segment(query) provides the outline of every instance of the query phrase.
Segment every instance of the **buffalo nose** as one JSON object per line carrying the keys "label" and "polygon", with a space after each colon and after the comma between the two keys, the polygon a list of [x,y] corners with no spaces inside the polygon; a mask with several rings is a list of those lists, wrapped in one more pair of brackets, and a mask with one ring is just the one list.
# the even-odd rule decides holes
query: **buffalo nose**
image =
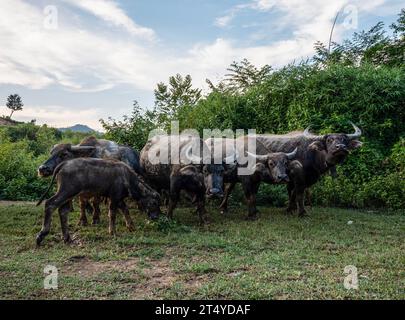
{"label": "buffalo nose", "polygon": [[41,165],[40,167],[39,165],[38,172],[42,174],[44,173],[48,173],[46,172],[50,170],[49,169],[47,166],[43,165]]}
{"label": "buffalo nose", "polygon": [[288,182],[289,180],[289,178],[287,174],[282,174],[284,175],[280,175],[277,177],[279,181],[283,181]]}
{"label": "buffalo nose", "polygon": [[208,191],[210,191],[210,194],[216,195],[217,194],[221,192],[222,191],[218,188],[212,188]]}
{"label": "buffalo nose", "polygon": [[151,220],[157,220],[159,217],[159,213],[157,212],[153,212],[149,214],[150,221]]}
{"label": "buffalo nose", "polygon": [[336,144],[336,148],[339,150],[345,150],[346,149],[346,145],[342,144],[338,144],[337,146]]}

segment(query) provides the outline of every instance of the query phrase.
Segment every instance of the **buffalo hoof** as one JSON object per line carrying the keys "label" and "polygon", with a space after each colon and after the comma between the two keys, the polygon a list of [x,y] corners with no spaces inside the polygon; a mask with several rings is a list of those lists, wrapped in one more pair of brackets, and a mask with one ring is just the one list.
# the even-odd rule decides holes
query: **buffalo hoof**
{"label": "buffalo hoof", "polygon": [[36,238],[36,244],[38,248],[41,244],[43,240],[43,235],[42,237],[39,233]]}
{"label": "buffalo hoof", "polygon": [[127,225],[127,228],[129,232],[133,232],[135,229],[134,225]]}
{"label": "buffalo hoof", "polygon": [[250,221],[254,221],[258,220],[258,216],[256,215],[248,215],[245,219],[245,220]]}
{"label": "buffalo hoof", "polygon": [[200,220],[200,225],[202,226],[206,226],[210,224],[211,223],[209,218],[207,217],[201,217]]}
{"label": "buffalo hoof", "polygon": [[81,219],[80,219],[78,223],[79,226],[87,226],[88,224],[87,220]]}
{"label": "buffalo hoof", "polygon": [[285,212],[286,215],[293,215],[293,214],[296,209],[292,208],[287,208]]}
{"label": "buffalo hoof", "polygon": [[64,236],[64,243],[67,244],[71,244],[73,242],[70,236],[71,235],[66,235],[68,236]]}
{"label": "buffalo hoof", "polygon": [[48,235],[49,232],[42,232],[42,231],[38,233],[36,237],[36,245],[39,246],[40,246],[42,242],[46,235]]}
{"label": "buffalo hoof", "polygon": [[298,215],[300,218],[304,218],[309,217],[309,215],[306,211],[302,211],[298,213],[300,214]]}

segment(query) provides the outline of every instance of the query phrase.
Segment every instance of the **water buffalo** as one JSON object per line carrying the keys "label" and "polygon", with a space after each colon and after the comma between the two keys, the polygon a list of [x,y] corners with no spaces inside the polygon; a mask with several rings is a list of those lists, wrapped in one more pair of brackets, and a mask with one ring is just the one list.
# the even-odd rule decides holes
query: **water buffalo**
{"label": "water buffalo", "polygon": [[[225,196],[220,206],[221,213],[227,212],[228,199],[230,194],[237,183],[240,182],[246,198],[248,207],[248,220],[254,220],[257,218],[256,197],[261,182],[273,184],[280,184],[289,183],[288,169],[290,160],[294,159],[297,149],[290,153],[276,152],[278,153],[270,153],[262,143],[256,142],[254,153],[248,151],[247,145],[252,138],[245,136],[242,142],[233,139],[215,138],[211,138],[206,140],[207,145],[215,152],[215,150],[222,150],[223,157],[228,157],[234,153],[237,160],[237,165],[231,164],[225,165],[226,168],[224,176],[224,182],[229,183],[226,188]],[[249,157],[253,158],[252,165],[248,162],[242,163],[240,156],[245,153]],[[252,167],[248,174],[239,172],[239,168],[247,168],[250,164]]]}
{"label": "water buffalo", "polygon": [[[63,144],[58,144],[53,147],[50,158],[45,161],[38,169],[38,175],[42,177],[47,177],[51,176],[58,165],[64,161],[71,159],[83,157],[114,159],[122,161],[128,164],[136,173],[140,174],[142,173],[139,161],[139,154],[131,148],[126,146],[122,146],[112,141],[96,138],[91,136],[82,140],[79,145]],[[80,203],[80,214],[79,225],[87,225],[86,209],[93,211],[93,224],[99,223],[100,219],[100,210],[99,206],[101,199],[97,197],[92,199],[93,209],[89,204],[90,199],[84,194],[82,194],[79,199]]]}
{"label": "water buffalo", "polygon": [[290,182],[287,187],[289,195],[289,205],[286,212],[290,214],[296,210],[298,205],[299,216],[304,216],[306,213],[304,203],[304,195],[307,190],[306,188],[310,186],[319,180],[320,176],[326,173],[330,169],[326,160],[327,154],[323,144],[319,141],[314,141],[307,148],[307,152],[305,153],[305,157],[301,162],[296,160],[291,162],[289,169]]}
{"label": "water buffalo", "polygon": [[174,210],[178,202],[181,190],[183,190],[193,197],[197,207],[200,223],[205,223],[209,221],[205,211],[205,196],[210,197],[223,197],[223,182],[224,166],[220,158],[220,163],[216,164],[207,145],[198,137],[183,135],[161,135],[150,139],[142,150],[140,156],[141,165],[146,179],[157,191],[167,190],[169,193],[168,217],[172,218]]}
{"label": "water buffalo", "polygon": [[[300,162],[302,166],[299,170],[300,179],[292,179],[287,187],[289,195],[289,203],[288,210],[289,212],[296,208],[296,201],[302,202],[304,197],[303,195],[307,188],[317,182],[322,175],[329,171],[334,173],[336,165],[341,164],[346,158],[351,150],[361,147],[362,143],[357,139],[361,137],[362,132],[357,126],[351,123],[355,131],[353,134],[335,133],[320,135],[315,135],[310,133],[308,128],[301,132],[295,132],[283,135],[270,135],[266,134],[260,135],[256,135],[256,140],[264,145],[270,152],[287,152],[294,148],[298,148],[296,158]],[[301,204],[299,213],[302,217],[307,213]],[[321,155],[324,161],[319,160]]]}
{"label": "water buffalo", "polygon": [[38,174],[42,177],[47,177],[52,175],[56,167],[62,162],[66,160],[82,157],[87,157],[107,159],[114,159],[122,161],[128,164],[136,173],[141,174],[141,168],[139,162],[139,154],[130,147],[119,145],[113,141],[96,138],[92,136],[84,139],[78,145],[66,144],[57,144],[52,149],[50,158],[45,161],[38,169]]}
{"label": "water buffalo", "polygon": [[115,235],[115,226],[116,214],[119,209],[123,212],[128,229],[132,230],[133,224],[126,205],[124,199],[129,196],[139,203],[141,207],[145,209],[151,219],[156,219],[160,213],[160,200],[159,194],[147,185],[141,177],[137,174],[126,164],[122,162],[114,160],[95,159],[87,158],[79,158],[71,160],[64,161],[55,168],[51,182],[47,191],[42,197],[36,205],[40,205],[56,178],[58,186],[57,193],[45,202],[45,210],[43,226],[37,237],[37,245],[40,245],[44,238],[50,232],[51,217],[54,210],[59,209],[59,212],[63,237],[65,242],[70,242],[71,240],[68,229],[68,214],[70,211],[70,202],[72,198],[83,193],[89,196],[101,196],[109,199],[109,234]]}

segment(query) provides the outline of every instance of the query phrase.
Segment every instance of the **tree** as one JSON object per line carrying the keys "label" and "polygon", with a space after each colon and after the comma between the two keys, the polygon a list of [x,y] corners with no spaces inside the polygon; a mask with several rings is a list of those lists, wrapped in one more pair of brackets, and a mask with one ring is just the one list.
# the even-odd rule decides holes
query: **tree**
{"label": "tree", "polygon": [[107,120],[99,119],[106,132],[106,138],[113,140],[121,144],[128,145],[136,148],[136,150],[141,150],[147,141],[150,131],[156,128],[156,125],[154,121],[155,116],[153,111],[143,110],[137,101],[134,101],[133,106],[132,114],[128,116],[124,116],[122,121],[109,118]]}
{"label": "tree", "polygon": [[353,66],[358,66],[365,63],[370,63],[377,66],[385,65],[394,67],[395,66],[402,67],[405,62],[405,9],[402,9],[397,22],[389,26],[392,31],[392,36],[388,38],[384,29],[384,25],[381,21],[367,31],[362,31],[358,33],[354,33],[351,39],[347,39],[340,43],[333,43],[331,52],[323,43],[319,42],[315,43],[315,55],[313,59],[318,66],[328,66],[337,63]]}
{"label": "tree", "polygon": [[6,103],[7,108],[11,109],[11,113],[9,117],[11,119],[12,116],[15,111],[19,111],[23,109],[23,105],[21,97],[17,94],[13,94],[9,96],[8,95],[7,101],[7,105]]}
{"label": "tree", "polygon": [[175,120],[181,121],[182,115],[197,104],[201,97],[201,89],[196,89],[192,87],[192,79],[190,75],[183,77],[179,74],[175,76],[170,76],[168,85],[162,82],[158,83],[157,87],[154,91],[155,97],[155,109],[156,121],[161,127],[166,128],[170,125],[170,121]]}
{"label": "tree", "polygon": [[266,65],[261,68],[257,68],[250,62],[246,58],[239,62],[239,63],[234,61],[227,70],[229,73],[225,75],[225,80],[233,87],[237,90],[244,91],[252,86],[257,85],[263,82],[269,75],[272,69],[269,65]]}
{"label": "tree", "polygon": [[248,89],[253,86],[261,84],[270,74],[272,70],[271,66],[265,64],[262,68],[258,68],[245,58],[239,62],[234,61],[227,69],[228,73],[226,74],[224,79],[216,86],[208,79],[206,81],[213,92],[214,91],[236,93],[244,93]]}

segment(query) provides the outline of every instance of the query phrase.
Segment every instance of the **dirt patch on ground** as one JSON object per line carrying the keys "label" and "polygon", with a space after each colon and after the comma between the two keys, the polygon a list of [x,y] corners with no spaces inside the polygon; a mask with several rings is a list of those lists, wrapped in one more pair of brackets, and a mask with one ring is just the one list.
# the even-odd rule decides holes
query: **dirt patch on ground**
{"label": "dirt patch on ground", "polygon": [[67,260],[63,269],[65,275],[82,278],[84,281],[97,279],[106,274],[121,272],[126,274],[126,280],[123,288],[128,294],[131,299],[156,299],[162,296],[162,291],[171,289],[175,283],[180,284],[185,291],[196,292],[203,284],[209,281],[210,274],[199,275],[195,275],[188,273],[181,273],[177,272],[172,268],[170,258],[164,257],[158,260],[152,259],[143,259],[136,257],[123,260],[107,261],[94,261],[85,256],[73,256]]}
{"label": "dirt patch on ground", "polygon": [[92,279],[102,274],[117,272],[134,273],[130,277],[129,281],[126,285],[126,291],[130,292],[131,299],[141,299],[156,298],[154,294],[158,291],[170,288],[180,277],[170,266],[170,260],[166,258],[158,260],[143,260],[141,264],[140,258],[132,258],[124,260],[106,261],[94,261],[84,256],[74,256],[67,261],[64,268],[64,273],[69,276],[75,276],[86,279]]}
{"label": "dirt patch on ground", "polygon": [[115,271],[120,272],[135,271],[138,267],[139,259],[135,258],[131,259],[114,261],[94,261],[85,256],[74,256],[69,258],[65,265],[64,270],[64,274],[71,276],[77,276],[85,278],[91,278],[103,273],[107,272],[111,272]]}

